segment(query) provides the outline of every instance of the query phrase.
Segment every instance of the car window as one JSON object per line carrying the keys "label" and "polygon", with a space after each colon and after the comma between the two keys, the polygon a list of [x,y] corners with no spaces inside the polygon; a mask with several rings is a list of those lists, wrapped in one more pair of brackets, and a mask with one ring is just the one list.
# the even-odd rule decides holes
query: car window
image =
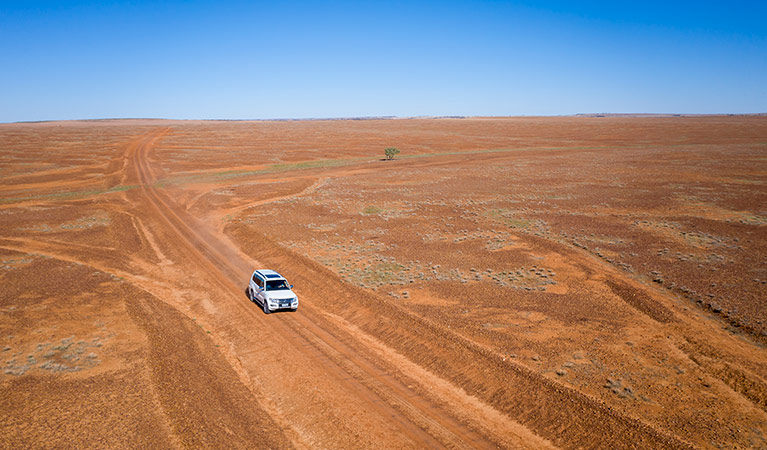
{"label": "car window", "polygon": [[263,282],[258,276],[254,274],[253,279],[257,286],[262,287],[263,287]]}
{"label": "car window", "polygon": [[267,280],[266,285],[267,286],[267,290],[285,290],[289,289],[289,287],[286,281],[284,280]]}

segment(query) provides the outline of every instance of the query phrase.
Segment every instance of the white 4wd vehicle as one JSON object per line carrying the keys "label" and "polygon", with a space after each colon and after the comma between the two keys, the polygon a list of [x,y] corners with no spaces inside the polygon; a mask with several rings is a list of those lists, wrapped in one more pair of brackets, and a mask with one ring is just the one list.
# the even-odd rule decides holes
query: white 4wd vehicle
{"label": "white 4wd vehicle", "polygon": [[278,273],[272,270],[266,270],[263,269],[254,271],[248,286],[248,295],[251,301],[259,302],[262,305],[264,313],[268,314],[274,310],[283,309],[289,309],[296,312],[298,306],[298,299],[294,292],[291,290],[293,286],[288,284],[287,280]]}

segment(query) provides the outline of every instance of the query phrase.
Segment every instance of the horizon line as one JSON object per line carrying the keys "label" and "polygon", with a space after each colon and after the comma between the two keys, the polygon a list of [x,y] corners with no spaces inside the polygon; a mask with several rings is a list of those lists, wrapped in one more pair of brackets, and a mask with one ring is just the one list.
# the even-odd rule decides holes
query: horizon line
{"label": "horizon line", "polygon": [[217,122],[279,122],[302,121],[332,121],[389,120],[438,119],[506,118],[565,117],[592,117],[596,118],[611,117],[658,117],[723,116],[765,116],[767,112],[743,113],[631,113],[605,113],[550,114],[537,114],[527,115],[523,114],[513,115],[429,115],[407,116],[388,115],[374,116],[353,116],[286,118],[269,118],[261,119],[257,118],[239,119],[216,118],[196,119],[189,119],[154,117],[115,117],[95,118],[24,120],[5,122],[0,122],[0,124],[26,124],[64,122],[95,122],[118,121],[136,121],[145,120],[191,122],[196,121]]}

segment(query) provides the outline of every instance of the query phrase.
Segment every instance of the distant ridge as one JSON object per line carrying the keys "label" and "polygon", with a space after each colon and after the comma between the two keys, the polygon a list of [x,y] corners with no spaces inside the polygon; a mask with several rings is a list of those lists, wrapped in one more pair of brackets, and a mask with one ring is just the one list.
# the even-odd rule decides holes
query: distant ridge
{"label": "distant ridge", "polygon": [[695,117],[718,116],[762,116],[767,115],[767,113],[709,113],[711,114],[703,113],[579,113],[573,115],[577,117],[639,117],[637,118],[646,117]]}

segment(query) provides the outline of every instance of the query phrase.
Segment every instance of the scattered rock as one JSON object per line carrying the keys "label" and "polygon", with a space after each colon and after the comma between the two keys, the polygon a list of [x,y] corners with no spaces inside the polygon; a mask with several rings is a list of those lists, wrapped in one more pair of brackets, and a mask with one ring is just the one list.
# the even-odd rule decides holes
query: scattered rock
{"label": "scattered rock", "polygon": [[612,378],[608,378],[606,384],[603,386],[608,389],[615,394],[622,398],[635,398],[635,394],[633,388],[628,386],[624,386],[621,380],[617,380]]}

